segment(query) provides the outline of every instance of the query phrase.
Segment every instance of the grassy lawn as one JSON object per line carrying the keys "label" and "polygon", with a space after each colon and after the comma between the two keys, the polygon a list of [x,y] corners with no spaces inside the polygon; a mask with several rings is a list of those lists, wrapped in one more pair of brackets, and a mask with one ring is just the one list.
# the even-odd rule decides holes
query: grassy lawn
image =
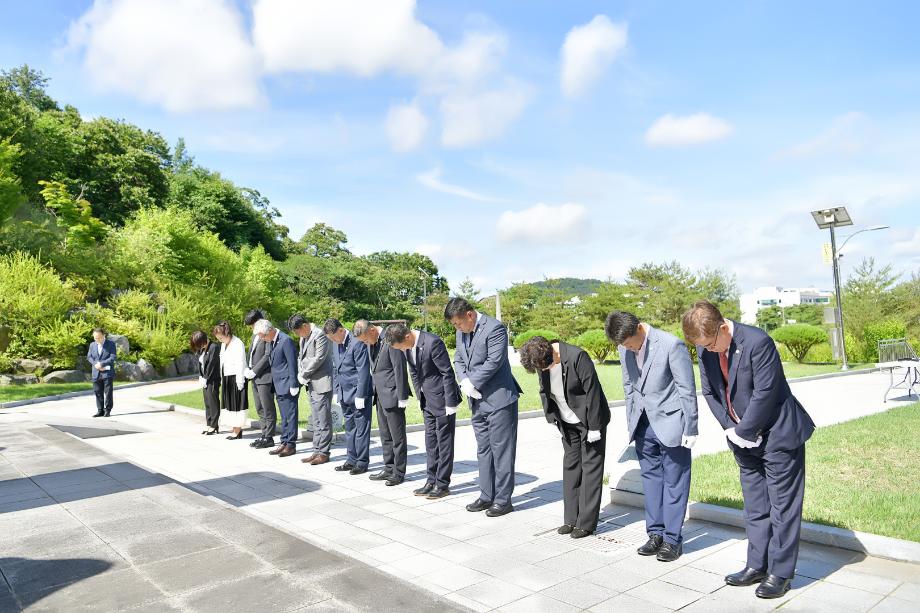
{"label": "grassy lawn", "polygon": [[[818,429],[806,446],[806,485],[804,505],[804,520],[813,522],[920,542],[920,488],[916,486],[917,468],[920,464],[920,443],[915,439],[920,427],[920,402],[885,412]],[[738,508],[743,506],[737,465],[729,451],[694,459],[690,499]]]}
{"label": "grassy lawn", "polygon": [[60,394],[77,391],[92,389],[92,383],[88,382],[83,382],[79,383],[40,384],[0,386],[0,402],[10,402]]}

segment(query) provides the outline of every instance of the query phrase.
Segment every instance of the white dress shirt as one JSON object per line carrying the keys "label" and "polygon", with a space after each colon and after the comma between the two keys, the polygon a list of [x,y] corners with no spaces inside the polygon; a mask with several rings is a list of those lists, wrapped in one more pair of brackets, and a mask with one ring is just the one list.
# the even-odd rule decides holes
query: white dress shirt
{"label": "white dress shirt", "polygon": [[566,402],[563,381],[561,364],[554,364],[549,370],[551,394],[559,409],[560,415],[565,422],[571,424],[576,424],[581,423],[579,419]]}

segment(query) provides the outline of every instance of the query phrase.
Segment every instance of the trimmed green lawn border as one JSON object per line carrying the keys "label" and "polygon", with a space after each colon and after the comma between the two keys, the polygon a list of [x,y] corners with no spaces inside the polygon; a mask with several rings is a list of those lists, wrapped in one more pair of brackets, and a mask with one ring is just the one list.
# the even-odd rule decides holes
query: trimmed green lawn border
{"label": "trimmed green lawn border", "polygon": [[[803,518],[807,521],[880,535],[920,542],[920,488],[917,484],[917,471],[920,464],[920,442],[916,439],[920,428],[920,402],[846,422],[818,429],[806,445],[806,483]],[[743,505],[738,468],[731,453],[727,451],[694,459],[690,496],[692,500],[741,509]]]}
{"label": "trimmed green lawn border", "polygon": [[77,383],[70,383],[48,384],[43,383],[23,385],[16,385],[0,386],[0,402],[11,402],[21,400],[25,400],[79,391],[91,390],[93,386],[91,382],[79,382]]}

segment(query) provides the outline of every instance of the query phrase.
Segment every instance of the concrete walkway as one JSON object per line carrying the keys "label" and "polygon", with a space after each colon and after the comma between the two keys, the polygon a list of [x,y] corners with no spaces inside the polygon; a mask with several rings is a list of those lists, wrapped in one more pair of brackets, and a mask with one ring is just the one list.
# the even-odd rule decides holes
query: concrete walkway
{"label": "concrete walkway", "polygon": [[[325,548],[348,556],[442,597],[445,606],[451,603],[482,611],[690,611],[758,611],[776,608],[805,611],[913,611],[920,608],[920,566],[883,560],[848,551],[808,545],[802,547],[793,590],[778,602],[755,599],[752,588],[731,588],[722,583],[723,574],[742,568],[746,546],[743,531],[698,521],[686,523],[684,556],[676,563],[666,564],[637,556],[634,550],[645,538],[641,511],[630,507],[606,506],[597,536],[577,541],[554,534],[561,521],[561,448],[556,431],[539,418],[520,422],[514,514],[492,519],[462,509],[477,496],[475,444],[471,428],[458,428],[452,497],[432,502],[410,495],[424,478],[424,446],[422,433],[409,434],[410,481],[393,488],[331,470],[345,456],[341,448],[334,449],[332,463],[317,467],[301,465],[298,456],[281,459],[250,449],[245,442],[200,436],[204,417],[151,410],[142,399],[188,388],[188,384],[168,384],[116,393],[116,414],[105,426],[135,433],[87,440],[109,455],[167,476],[207,498],[220,500],[255,518]],[[880,375],[862,375],[797,384],[796,392],[819,424],[882,409]],[[97,420],[85,418],[94,411],[91,397],[8,411],[0,419],[27,419],[69,427],[100,427]],[[379,610],[417,610],[379,597]],[[716,446],[720,433],[701,434],[701,444]],[[608,433],[613,435],[622,430],[622,414],[617,413]],[[380,464],[380,447],[372,442],[372,468]],[[308,572],[311,560],[305,555],[299,568]],[[712,417],[701,406],[701,424]]]}

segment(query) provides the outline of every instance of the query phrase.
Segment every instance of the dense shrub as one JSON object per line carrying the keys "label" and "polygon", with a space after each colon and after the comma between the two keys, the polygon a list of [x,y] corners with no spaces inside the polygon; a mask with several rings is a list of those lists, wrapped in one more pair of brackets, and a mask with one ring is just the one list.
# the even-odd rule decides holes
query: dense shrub
{"label": "dense shrub", "polygon": [[607,337],[603,330],[588,330],[575,338],[572,342],[575,345],[580,347],[590,354],[596,361],[600,363],[604,361],[611,353],[615,352],[616,349]]}
{"label": "dense shrub", "polygon": [[41,356],[50,360],[52,369],[70,369],[79,364],[84,350],[90,341],[93,325],[81,316],[76,316],[69,319],[59,320],[52,320],[40,329],[36,339],[36,345]]}
{"label": "dense shrub", "polygon": [[863,341],[864,352],[863,361],[868,362],[877,362],[879,357],[878,352],[878,343],[880,340],[905,338],[907,335],[906,325],[901,321],[891,319],[891,320],[867,324],[864,330]]}
{"label": "dense shrub", "polygon": [[791,324],[779,328],[774,331],[772,336],[775,341],[784,345],[790,352],[796,361],[801,363],[810,349],[814,346],[827,340],[827,332],[822,328],[807,324]]}
{"label": "dense shrub", "polygon": [[515,336],[513,342],[514,347],[519,350],[527,341],[536,336],[542,336],[550,341],[555,341],[560,340],[560,336],[554,331],[543,329],[532,329],[521,333]]}

